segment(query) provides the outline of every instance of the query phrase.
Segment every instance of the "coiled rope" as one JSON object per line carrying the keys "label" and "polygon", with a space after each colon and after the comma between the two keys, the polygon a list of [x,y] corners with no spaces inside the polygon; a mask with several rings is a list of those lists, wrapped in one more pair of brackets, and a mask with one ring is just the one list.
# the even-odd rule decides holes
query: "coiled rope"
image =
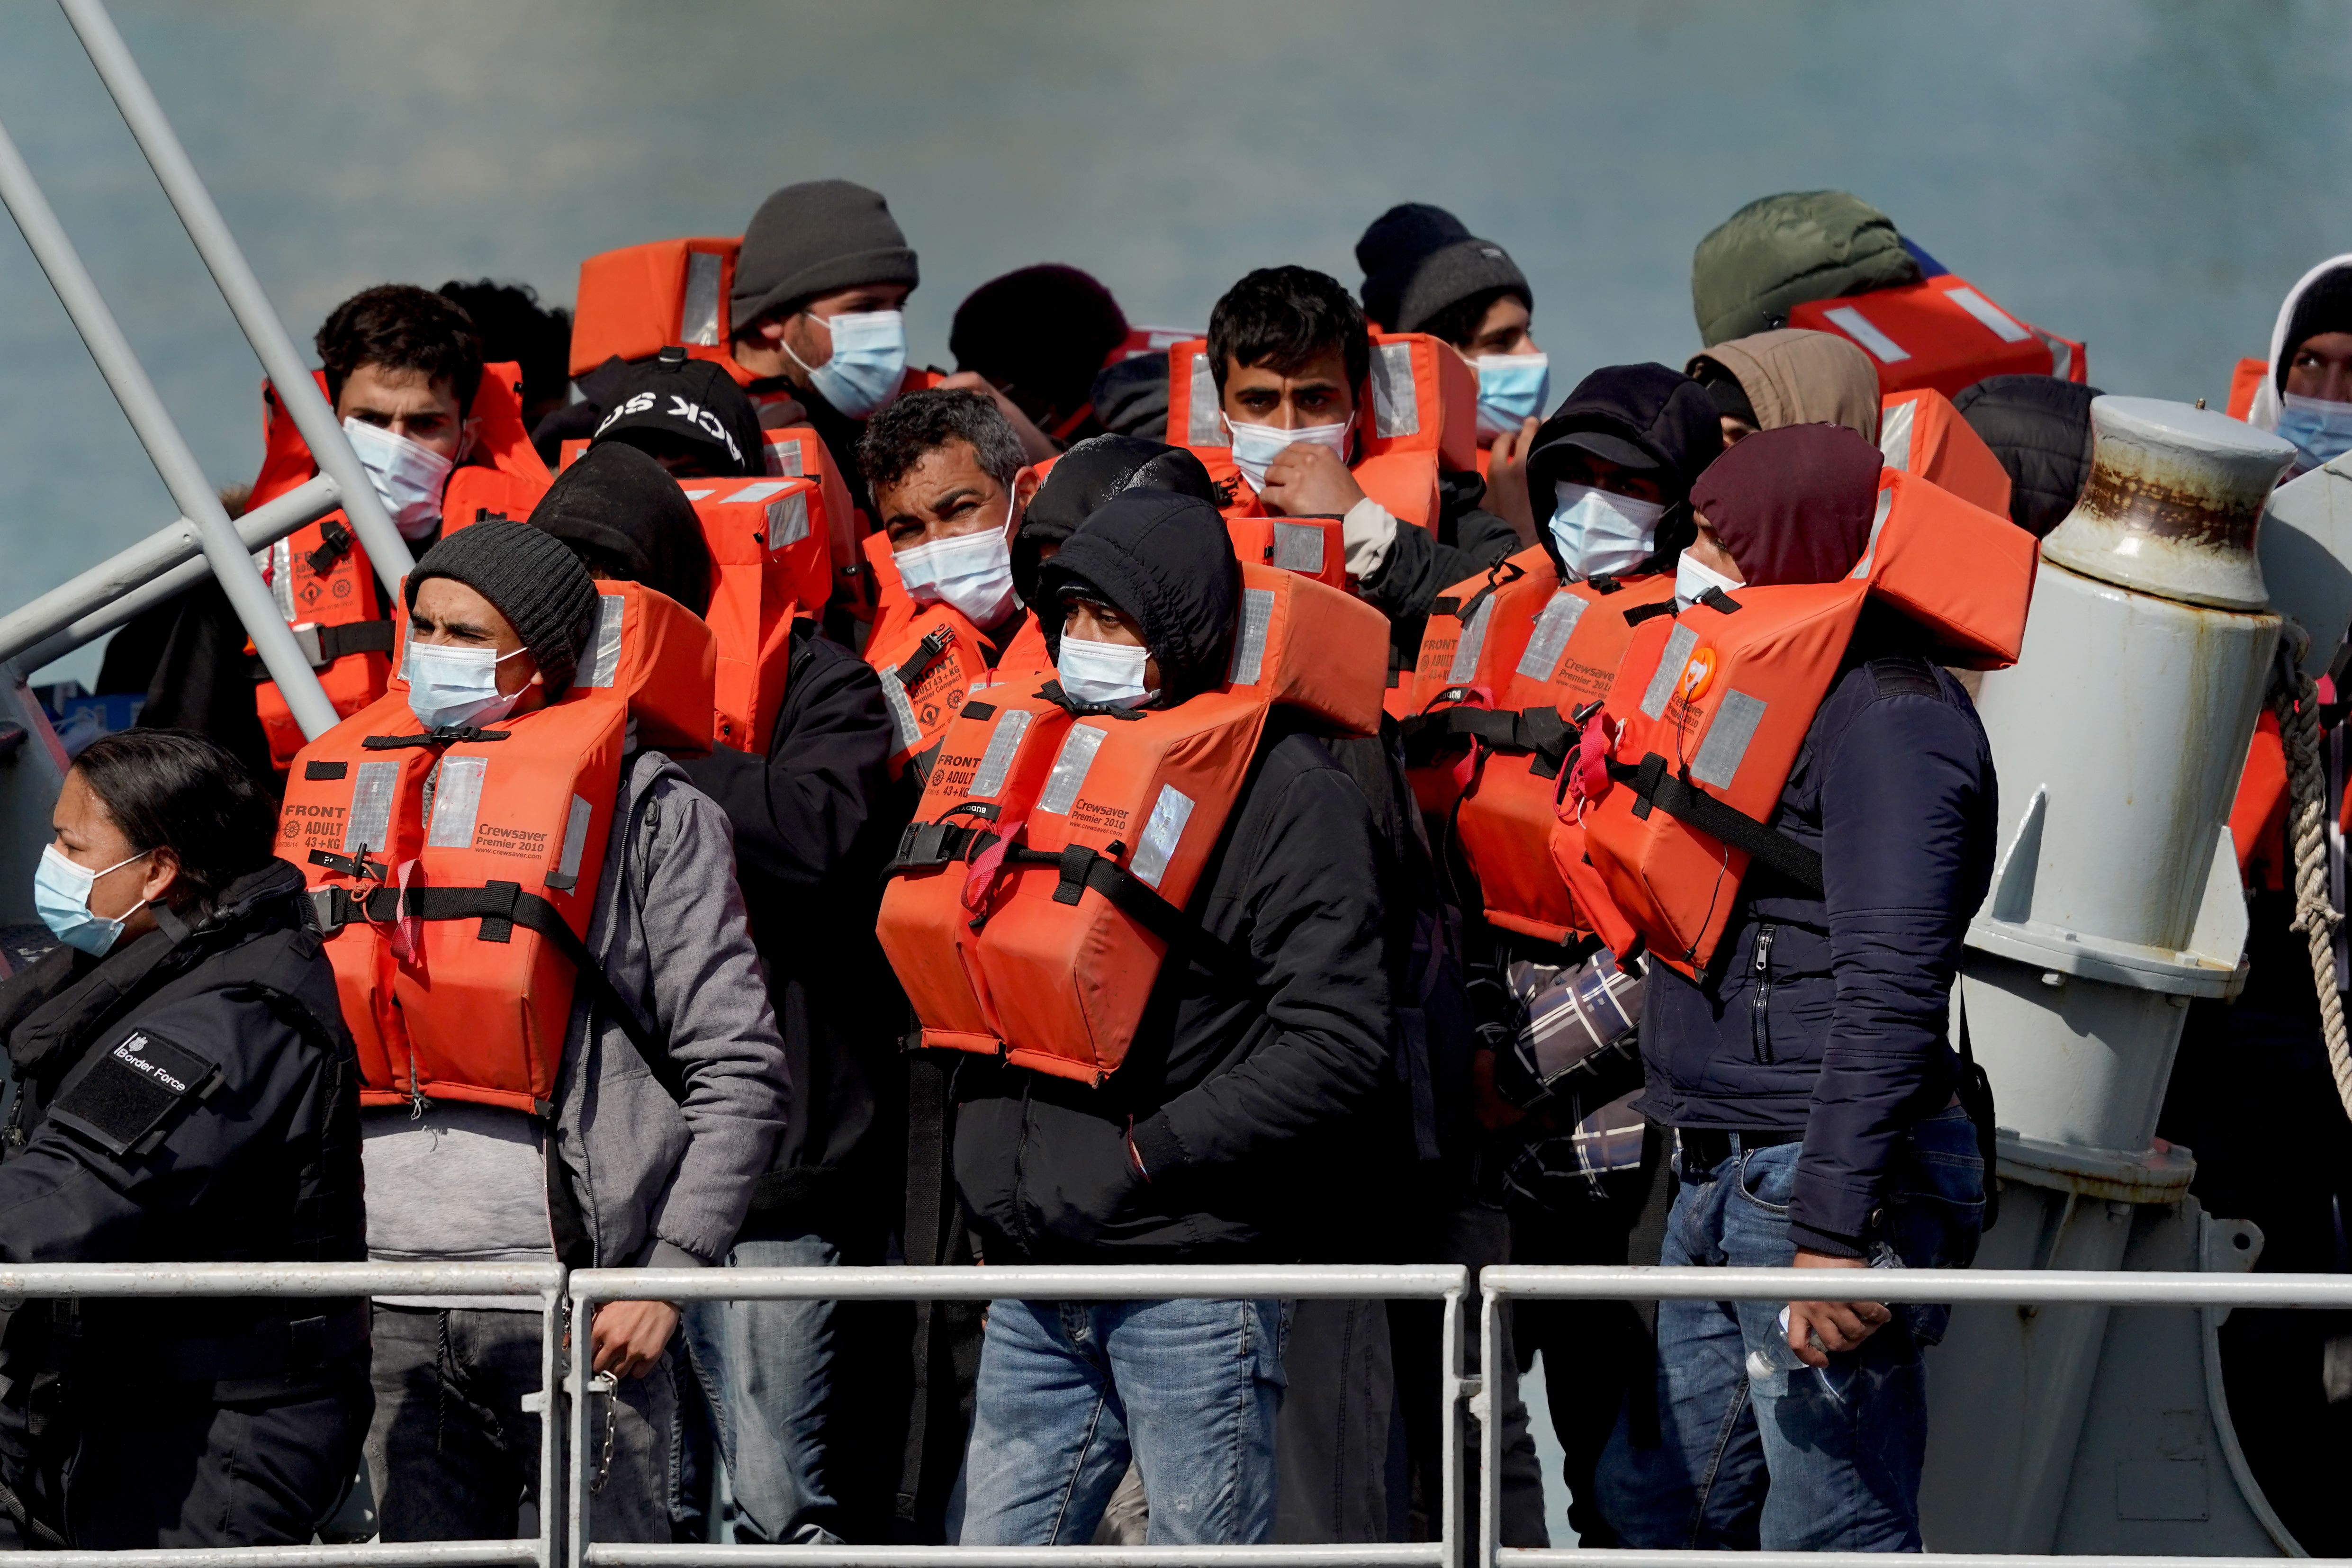
{"label": "coiled rope", "polygon": [[2319,1009],[2322,1032],[2339,1099],[2352,1116],[2352,1040],[2348,1040],[2335,954],[2335,932],[2344,918],[2331,904],[2328,887],[2326,771],[2321,755],[2317,686],[2295,663],[2283,660],[2281,675],[2274,680],[2272,705],[2278,717],[2287,767],[2290,796],[2288,833],[2294,870],[2294,913],[2290,929],[2305,935]]}

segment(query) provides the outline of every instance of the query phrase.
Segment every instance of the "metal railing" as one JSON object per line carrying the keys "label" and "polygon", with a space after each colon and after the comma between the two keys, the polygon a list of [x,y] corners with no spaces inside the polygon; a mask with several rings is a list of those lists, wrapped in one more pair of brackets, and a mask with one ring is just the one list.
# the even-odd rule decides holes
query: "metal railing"
{"label": "metal railing", "polygon": [[[0,1300],[152,1298],[317,1298],[537,1296],[542,1315],[542,1389],[556,1387],[565,1307],[563,1269],[555,1264],[47,1264],[0,1268]],[[541,1531],[538,1538],[499,1542],[386,1543],[229,1548],[176,1548],[126,1551],[75,1550],[43,1552],[42,1562],[68,1568],[341,1568],[345,1565],[431,1564],[438,1568],[483,1568],[509,1564],[554,1568],[559,1552],[554,1525],[562,1511],[551,1504],[561,1479],[551,1420],[541,1420]]]}
{"label": "metal railing", "polygon": [[[571,1275],[569,1294],[580,1322],[605,1300],[833,1300],[1286,1299],[1435,1300],[1441,1302],[1442,1496],[1456,1498],[1461,1480],[1464,1404],[1481,1384],[1466,1373],[1461,1321],[1469,1272],[1460,1266],[1020,1266],[977,1268],[915,1267],[581,1270]],[[591,1539],[585,1474],[589,1378],[583,1356],[574,1356],[570,1374],[569,1560],[572,1568],[677,1568],[686,1564],[741,1564],[771,1568],[1022,1568],[1043,1562],[1079,1568],[1229,1568],[1248,1563],[1307,1568],[1422,1564],[1460,1568],[1456,1508],[1444,1506],[1440,1541],[1424,1543],[1161,1547],[1036,1547],[596,1544]]]}
{"label": "metal railing", "polygon": [[[1820,1271],[1780,1268],[1502,1266],[1479,1271],[1481,1343],[1496,1343],[1501,1308],[1509,1300],[1778,1300],[1865,1299],[1894,1304],[1917,1303],[2310,1309],[2352,1307],[2352,1276],[2310,1274],[2220,1274],[2198,1272],[1930,1269],[1874,1269],[1827,1280]],[[1478,1475],[1479,1563],[1486,1568],[1580,1564],[1585,1568],[1717,1568],[1730,1555],[1722,1551],[1502,1547],[1500,1543],[1500,1472],[1496,1455],[1498,1428],[1491,1384],[1473,1394],[1468,1405],[1484,1430]],[[2109,1554],[1937,1553],[1933,1559],[1939,1568],[2253,1568],[2281,1559]],[[1882,1553],[1830,1552],[1739,1552],[1738,1568],[1870,1568],[1885,1561]]]}

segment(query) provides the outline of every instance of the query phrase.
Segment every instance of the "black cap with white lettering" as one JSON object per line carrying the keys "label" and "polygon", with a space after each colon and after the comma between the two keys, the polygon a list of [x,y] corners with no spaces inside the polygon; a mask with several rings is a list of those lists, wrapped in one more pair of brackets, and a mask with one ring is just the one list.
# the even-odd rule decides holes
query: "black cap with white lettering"
{"label": "black cap with white lettering", "polygon": [[593,443],[619,440],[646,452],[678,478],[718,478],[758,475],[764,472],[764,440],[755,407],[725,370],[713,361],[689,358],[682,348],[670,347],[655,359],[629,365],[621,373],[607,398],[604,417],[594,432]]}

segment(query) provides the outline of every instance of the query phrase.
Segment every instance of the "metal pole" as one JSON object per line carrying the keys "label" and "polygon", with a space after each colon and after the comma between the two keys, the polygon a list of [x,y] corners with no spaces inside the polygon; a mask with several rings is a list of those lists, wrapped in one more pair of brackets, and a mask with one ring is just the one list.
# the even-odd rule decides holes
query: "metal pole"
{"label": "metal pole", "polygon": [[1478,1342],[1479,1394],[1471,1402],[1478,1418],[1480,1443],[1477,1468],[1478,1568],[1496,1568],[1500,1542],[1500,1473],[1504,1438],[1500,1382],[1504,1373],[1499,1363],[1501,1301],[1490,1290],[1480,1295],[1480,1328]]}
{"label": "metal pole", "polygon": [[[15,659],[33,671],[121,625],[146,608],[202,581],[210,572],[197,525],[184,518],[0,619],[0,660]],[[338,502],[334,480],[323,475],[233,521],[236,532],[248,552],[257,552],[336,509]]]}
{"label": "metal pole", "polygon": [[0,127],[0,201],[4,199],[184,516],[196,522],[211,565],[306,737],[314,738],[337,723],[339,718],[198,463],[175,426],[5,127]]}
{"label": "metal pole", "polygon": [[267,374],[320,466],[340,486],[346,513],[387,593],[396,594],[415,560],[239,247],[100,0],[58,1]]}
{"label": "metal pole", "polygon": [[1444,1568],[1463,1568],[1460,1510],[1455,1502],[1459,1489],[1467,1388],[1462,1331],[1463,1300],[1461,1289],[1449,1288],[1442,1299],[1441,1389],[1439,1538]]}
{"label": "metal pole", "polygon": [[561,1529],[563,1468],[559,1458],[562,1446],[562,1427],[559,1417],[561,1365],[558,1353],[568,1303],[562,1289],[551,1289],[542,1295],[542,1398],[539,1507],[539,1532],[534,1547],[535,1568],[556,1568]]}

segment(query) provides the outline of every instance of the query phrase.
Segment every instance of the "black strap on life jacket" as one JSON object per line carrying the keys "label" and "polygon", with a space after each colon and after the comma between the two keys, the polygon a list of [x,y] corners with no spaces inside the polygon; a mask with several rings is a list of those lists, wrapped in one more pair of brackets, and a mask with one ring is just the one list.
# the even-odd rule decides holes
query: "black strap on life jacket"
{"label": "black strap on life jacket", "polygon": [[[346,655],[364,653],[391,654],[394,645],[394,623],[389,620],[366,620],[331,625],[307,625],[290,627],[306,662],[316,671],[324,671]],[[257,655],[249,662],[249,671],[257,685],[271,679],[265,662]]]}
{"label": "black strap on life jacket", "polygon": [[1489,568],[1486,583],[1466,599],[1458,600],[1451,595],[1439,596],[1432,605],[1432,615],[1448,615],[1466,625],[1487,598],[1500,587],[1515,582],[1526,574],[1525,570],[1510,558],[1505,558]]}
{"label": "black strap on life jacket", "polygon": [[1665,758],[1651,752],[1637,764],[1630,765],[1612,761],[1607,764],[1611,778],[1630,786],[1639,798],[1633,809],[1636,816],[1646,817],[1653,806],[1764,864],[1817,898],[1824,894],[1822,855],[1707,794],[1691,780],[1670,773]]}
{"label": "black strap on life jacket", "polygon": [[1630,607],[1622,614],[1628,627],[1637,626],[1646,620],[1662,616],[1671,616],[1676,613],[1675,600],[1668,598]]}
{"label": "black strap on life jacket", "polygon": [[1144,710],[1160,695],[1156,691],[1148,693],[1145,699],[1135,704],[1119,704],[1087,702],[1071,697],[1056,679],[1048,681],[1034,695],[1054,703],[1075,717],[1103,716],[1127,721],[1139,721],[1145,716]]}
{"label": "black strap on life jacket", "polygon": [[331,516],[320,524],[322,542],[319,548],[307,553],[306,559],[313,573],[323,576],[355,548],[356,541],[352,531],[337,518]]}
{"label": "black strap on life jacket", "polygon": [[468,725],[439,727],[418,734],[399,736],[366,736],[362,741],[362,749],[377,751],[459,743],[471,743],[501,741],[510,738],[510,731],[482,729]]}
{"label": "black strap on life jacket", "polygon": [[950,626],[942,625],[933,628],[920,639],[914,653],[891,672],[903,689],[911,692],[919,682],[945,654],[953,640],[953,631]]}
{"label": "black strap on life jacket", "polygon": [[[659,1045],[583,941],[551,902],[509,881],[492,881],[479,887],[375,888],[360,897],[342,886],[312,890],[322,933],[331,936],[356,919],[385,925],[403,916],[435,921],[479,920],[478,940],[508,943],[518,925],[548,940],[571,963],[593,1001],[619,1025],[656,1079],[677,1102],[683,1103],[688,1093],[682,1070]],[[338,869],[343,868],[323,851],[311,851],[312,861]]]}
{"label": "black strap on life jacket", "polygon": [[[1557,778],[1580,728],[1562,719],[1556,707],[1539,706],[1516,710],[1454,706],[1407,718],[1400,723],[1409,765],[1426,766],[1459,741],[1474,740],[1498,753],[1535,757],[1530,772],[1542,778]],[[1469,688],[1449,688],[1433,700],[1461,703]]]}

